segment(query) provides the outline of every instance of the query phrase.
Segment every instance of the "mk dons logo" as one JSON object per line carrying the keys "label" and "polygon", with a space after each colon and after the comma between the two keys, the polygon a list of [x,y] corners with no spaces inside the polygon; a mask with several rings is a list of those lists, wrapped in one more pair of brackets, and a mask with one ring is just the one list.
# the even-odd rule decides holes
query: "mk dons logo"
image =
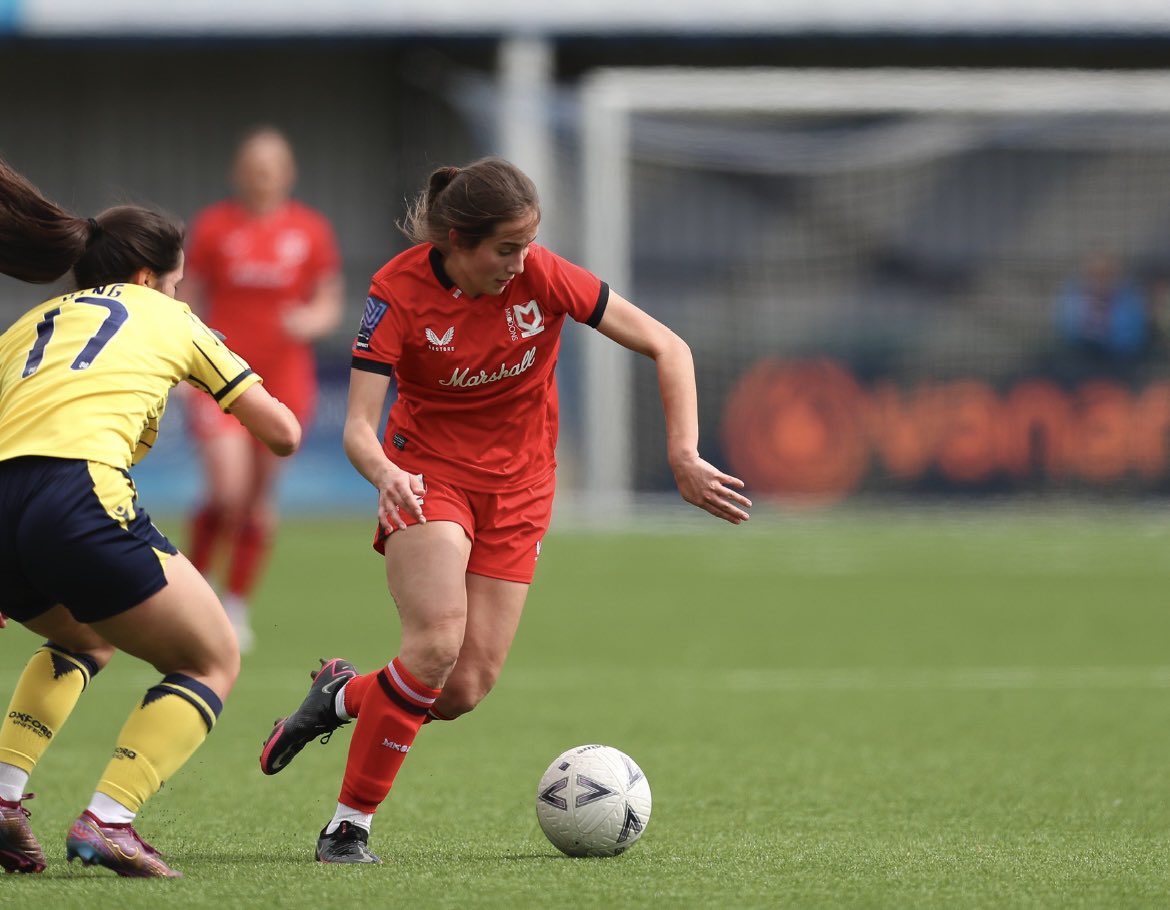
{"label": "mk dons logo", "polygon": [[454,347],[451,343],[454,336],[454,326],[450,326],[442,336],[437,335],[430,327],[425,328],[425,333],[428,343],[428,348],[433,351],[450,352],[454,351]]}
{"label": "mk dons logo", "polygon": [[530,338],[542,332],[545,327],[543,315],[536,300],[534,299],[524,304],[514,304],[512,308],[516,325],[520,332],[520,336],[524,338]]}

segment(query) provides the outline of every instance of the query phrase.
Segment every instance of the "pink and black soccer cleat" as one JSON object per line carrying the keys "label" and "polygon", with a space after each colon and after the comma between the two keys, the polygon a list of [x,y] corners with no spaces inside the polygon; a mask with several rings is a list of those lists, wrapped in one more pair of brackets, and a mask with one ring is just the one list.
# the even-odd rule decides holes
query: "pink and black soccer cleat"
{"label": "pink and black soccer cleat", "polygon": [[120,876],[144,878],[149,877],[174,878],[182,877],[182,873],[168,866],[162,859],[162,854],[145,841],[129,823],[104,823],[87,810],[71,826],[66,839],[66,852],[69,863],[78,857],[86,865],[100,865],[113,871]]}
{"label": "pink and black soccer cleat", "polygon": [[45,858],[41,848],[31,829],[28,820],[30,812],[22,806],[22,801],[32,799],[34,794],[22,795],[21,800],[11,801],[0,799],[0,865],[6,872],[41,873],[46,867]]}
{"label": "pink and black soccer cleat", "polygon": [[347,661],[335,658],[327,661],[323,659],[321,668],[311,673],[312,683],[308,693],[300,706],[289,716],[278,720],[264,743],[260,759],[261,770],[268,775],[279,773],[308,743],[319,737],[327,738],[334,731],[348,722],[338,718],[334,707],[337,691],[349,680],[359,675],[354,666]]}

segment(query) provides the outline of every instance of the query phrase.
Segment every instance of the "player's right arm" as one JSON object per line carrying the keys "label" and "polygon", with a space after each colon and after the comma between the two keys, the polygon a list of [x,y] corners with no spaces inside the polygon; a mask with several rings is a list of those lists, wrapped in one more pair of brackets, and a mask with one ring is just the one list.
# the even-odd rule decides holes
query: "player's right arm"
{"label": "player's right arm", "polygon": [[391,380],[388,374],[357,369],[351,369],[343,443],[347,456],[356,469],[378,490],[378,518],[383,527],[406,528],[399,514],[400,510],[408,512],[420,523],[425,523],[419,499],[425,491],[422,475],[406,473],[386,456],[378,434],[378,427]]}
{"label": "player's right arm", "polygon": [[245,390],[228,409],[252,435],[263,443],[277,456],[289,456],[299,448],[302,432],[299,422],[291,410],[267,391],[259,382]]}
{"label": "player's right arm", "polygon": [[191,355],[189,382],[213,396],[223,409],[237,418],[250,433],[278,456],[291,455],[300,446],[301,426],[291,410],[262,387],[260,377],[252,372],[248,364],[225,345],[221,335],[208,327],[184,306],[187,311],[187,327],[190,331]]}

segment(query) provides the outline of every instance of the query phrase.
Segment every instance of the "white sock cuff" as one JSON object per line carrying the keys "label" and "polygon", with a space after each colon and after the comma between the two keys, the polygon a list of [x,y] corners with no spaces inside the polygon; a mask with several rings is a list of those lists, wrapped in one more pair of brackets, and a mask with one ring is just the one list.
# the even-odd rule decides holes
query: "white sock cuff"
{"label": "white sock cuff", "polygon": [[107,823],[116,824],[131,823],[136,818],[136,813],[102,792],[95,792],[87,809],[101,821]]}
{"label": "white sock cuff", "polygon": [[334,817],[327,826],[325,831],[327,835],[335,832],[342,821],[347,821],[369,832],[372,826],[373,814],[366,814],[338,802]]}
{"label": "white sock cuff", "polygon": [[348,681],[339,688],[334,697],[334,711],[338,719],[342,721],[349,721],[353,719],[347,712],[345,707],[344,692],[349,683]]}
{"label": "white sock cuff", "polygon": [[0,798],[10,802],[19,802],[24,794],[30,774],[22,769],[12,764],[0,762]]}

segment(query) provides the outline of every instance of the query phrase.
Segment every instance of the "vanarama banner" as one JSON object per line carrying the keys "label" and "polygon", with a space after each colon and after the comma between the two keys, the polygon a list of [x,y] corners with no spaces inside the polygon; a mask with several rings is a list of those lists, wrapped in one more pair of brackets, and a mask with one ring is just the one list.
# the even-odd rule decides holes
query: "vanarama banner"
{"label": "vanarama banner", "polygon": [[860,380],[843,363],[830,359],[788,361],[767,359],[754,365],[737,383],[727,399],[721,430],[729,467],[757,493],[835,500],[861,490],[985,489],[1022,490],[1046,488],[1153,490],[1170,482],[1170,380],[1159,379],[1137,386],[1106,378],[1088,379],[1067,387],[1045,377],[1021,377],[999,387],[979,378],[928,380],[909,384],[892,379]]}

